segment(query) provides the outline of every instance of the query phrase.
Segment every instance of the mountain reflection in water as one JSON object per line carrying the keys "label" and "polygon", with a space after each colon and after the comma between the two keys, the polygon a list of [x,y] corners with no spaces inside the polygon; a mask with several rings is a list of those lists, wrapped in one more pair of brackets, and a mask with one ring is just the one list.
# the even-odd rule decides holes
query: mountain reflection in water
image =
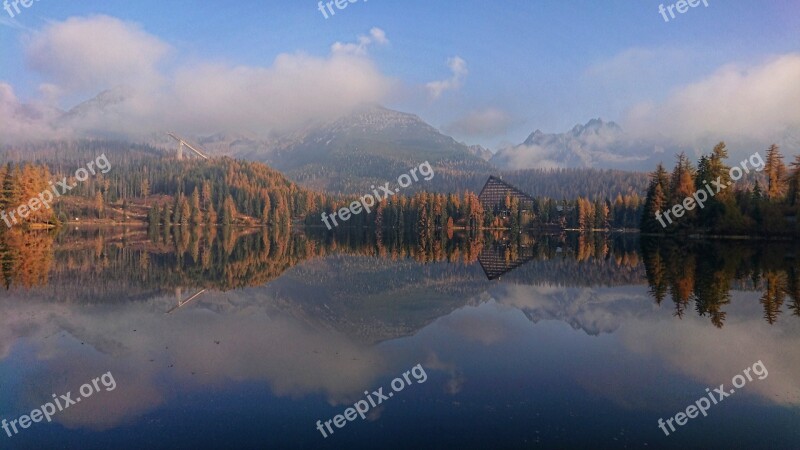
{"label": "mountain reflection in water", "polygon": [[[119,388],[54,417],[56,426],[40,424],[13,438],[26,447],[51,447],[59,442],[81,442],[82,433],[90,433],[97,447],[122,441],[131,449],[149,442],[143,436],[156,433],[159,448],[227,442],[233,447],[346,447],[353,448],[463,445],[521,447],[535,443],[567,447],[598,443],[601,447],[733,442],[757,447],[762,442],[740,425],[746,422],[779,435],[774,448],[792,448],[798,441],[797,431],[789,431],[800,397],[795,380],[800,374],[797,249],[787,244],[702,242],[677,244],[630,235],[439,236],[426,240],[403,234],[374,235],[344,230],[338,233],[178,228],[153,236],[140,229],[106,228],[0,234],[0,255],[5,289],[0,296],[0,374],[7,383],[0,410],[2,418],[16,418],[56,393],[75,389],[98,374],[113,371]],[[664,442],[655,420],[674,414],[702,394],[705,387],[718,385],[759,359],[770,371],[769,378],[751,385],[727,408],[717,407],[702,426],[686,427]],[[432,379],[377,410],[367,420],[323,440],[314,429],[315,420],[330,417],[419,362]],[[505,431],[501,434],[472,430],[477,424]],[[724,437],[706,435],[711,425],[725,431]],[[185,432],[165,431],[159,424],[180,425]],[[216,420],[227,425],[204,434]]]}

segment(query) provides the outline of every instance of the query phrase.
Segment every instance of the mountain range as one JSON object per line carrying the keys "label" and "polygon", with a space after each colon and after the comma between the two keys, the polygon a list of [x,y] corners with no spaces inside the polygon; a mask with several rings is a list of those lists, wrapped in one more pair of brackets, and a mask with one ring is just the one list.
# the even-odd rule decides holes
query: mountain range
{"label": "mountain range", "polygon": [[[649,171],[662,159],[671,160],[680,148],[661,143],[632,139],[615,123],[594,119],[565,133],[549,134],[536,130],[521,144],[501,149],[494,154],[484,147],[460,142],[427,123],[416,115],[392,110],[379,105],[363,105],[346,115],[326,122],[310,124],[294,131],[264,135],[236,133],[221,130],[215,134],[182,136],[213,156],[227,156],[266,163],[305,187],[335,193],[362,194],[369,185],[382,185],[426,161],[430,162],[436,174],[432,181],[411,185],[407,191],[422,190],[449,192],[466,189],[478,191],[488,176],[513,171],[519,180],[551,173],[551,169],[608,169],[638,171]],[[67,111],[49,110],[40,116],[49,129],[70,131],[58,134],[69,140],[77,136],[138,142],[172,151],[176,144],[164,133],[174,131],[181,135],[181,130],[148,130],[134,136],[124,132],[123,112],[132,95],[130,91],[122,87],[103,92]],[[596,192],[590,189],[577,194],[590,196]],[[628,184],[635,190],[642,189],[638,182]],[[519,174],[527,169],[535,172]]]}
{"label": "mountain range", "polygon": [[[606,179],[619,175],[619,171],[612,174],[597,169],[643,171],[653,168],[662,157],[670,159],[680,150],[630,140],[615,123],[595,119],[564,134],[545,134],[537,130],[522,145],[499,151],[496,155],[480,145],[468,145],[442,133],[415,115],[391,110],[380,106],[370,105],[329,123],[314,126],[271,140],[218,135],[198,139],[198,144],[214,153],[263,162],[286,174],[291,179],[306,187],[331,192],[354,194],[362,193],[366,186],[383,184],[425,161],[429,161],[437,173],[432,181],[410,186],[409,191],[421,189],[442,192],[450,192],[466,189],[478,192],[489,175],[505,174],[533,195],[557,196],[553,190],[542,191],[532,179],[550,178],[553,169],[592,169],[591,175]],[[625,188],[603,190],[604,195],[643,190],[644,177],[637,173]],[[599,192],[590,187],[573,194],[591,196]],[[566,182],[566,176],[557,176],[551,179],[556,185]],[[536,160],[535,156],[545,154],[545,161]],[[528,163],[521,163],[520,159],[529,158]]]}
{"label": "mountain range", "polygon": [[501,169],[549,168],[612,168],[626,170],[651,170],[659,161],[672,159],[674,155],[682,151],[692,154],[692,149],[671,144],[664,140],[659,141],[632,138],[619,125],[596,118],[583,125],[579,124],[569,131],[564,133],[549,134],[537,129],[521,144],[503,149],[497,152],[490,161]]}
{"label": "mountain range", "polygon": [[[283,172],[293,180],[312,188],[338,192],[350,192],[358,186],[362,191],[364,185],[382,184],[387,180],[393,180],[413,167],[427,161],[434,167],[448,172],[449,176],[464,176],[475,173],[488,174],[495,170],[486,160],[484,149],[469,146],[441,133],[415,115],[395,111],[376,105],[367,105],[348,115],[327,123],[314,125],[269,141],[237,138],[225,138],[199,139],[199,144],[205,148],[240,158],[263,162]],[[435,179],[423,188],[435,189],[442,183]]]}

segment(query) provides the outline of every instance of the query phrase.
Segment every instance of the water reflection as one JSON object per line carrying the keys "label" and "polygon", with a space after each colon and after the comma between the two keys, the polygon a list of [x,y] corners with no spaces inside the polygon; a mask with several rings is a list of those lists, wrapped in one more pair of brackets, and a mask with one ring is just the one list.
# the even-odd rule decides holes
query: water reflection
{"label": "water reflection", "polygon": [[[653,239],[643,239],[642,248],[650,292],[654,299],[660,305],[669,294],[674,305],[676,317],[683,317],[691,306],[700,317],[708,317],[713,326],[722,328],[727,316],[726,309],[731,300],[731,289],[762,292],[760,302],[763,308],[763,318],[771,325],[786,311],[793,316],[800,316],[800,266],[797,259],[797,246],[791,243],[779,242],[732,242],[702,241],[676,242]],[[784,303],[788,298],[789,304],[784,309]]]}
{"label": "water reflection", "polygon": [[[88,229],[58,233],[45,231],[0,233],[0,258],[6,291],[36,291],[64,302],[108,302],[142,300],[174,293],[178,308],[206,290],[226,291],[264,285],[281,277],[290,267],[335,255],[364,256],[377,268],[389,262],[393,273],[383,273],[381,283],[361,277],[364,266],[341,272],[333,267],[338,285],[374,297],[387,295],[394,286],[407,286],[415,282],[403,276],[403,262],[415,267],[444,261],[455,266],[478,263],[488,281],[500,279],[516,284],[538,284],[544,282],[560,286],[637,284],[646,280],[652,298],[660,306],[668,296],[674,305],[674,315],[682,319],[690,308],[719,328],[725,324],[731,289],[760,292],[765,321],[773,325],[783,314],[800,317],[800,268],[795,247],[784,243],[718,242],[699,241],[675,242],[621,235],[584,234],[507,236],[502,234],[475,236],[460,235],[422,240],[417,235],[395,234],[377,236],[373,233],[348,231],[337,234],[317,232],[276,234],[263,228],[248,230],[176,227],[156,236],[137,229]],[[448,279],[444,290],[476,296],[490,286],[472,273],[467,279]],[[330,279],[332,274],[318,273],[314,275]]]}
{"label": "water reflection", "polygon": [[[415,435],[395,442],[401,448],[424,438],[423,447],[455,442],[521,446],[524,441],[578,446],[597,441],[611,447],[622,438],[633,447],[660,442],[655,420],[686,406],[708,386],[717,386],[760,358],[771,372],[767,381],[750,385],[737,403],[762,405],[761,415],[746,418],[733,409],[717,409],[708,421],[739,440],[736,429],[745,419],[778,433],[783,422],[764,423],[784,411],[769,408],[800,405],[796,379],[800,374],[800,321],[794,320],[796,262],[787,246],[712,243],[670,245],[625,235],[456,236],[422,240],[412,235],[349,232],[272,234],[266,230],[176,230],[154,236],[140,230],[111,228],[0,236],[6,290],[0,293],[0,374],[7,387],[0,396],[0,416],[13,418],[38,405],[52,393],[71,391],[100,373],[113,372],[119,387],[54,418],[68,436],[70,430],[92,430],[93,437],[122,435],[133,449],[144,442],[123,430],[151,431],[170,421],[168,410],[188,411],[192,404],[214,416],[222,411],[240,411],[251,397],[260,399],[252,411],[283,411],[287,419],[260,418],[282,434],[258,434],[255,423],[234,437],[215,430],[220,439],[251,439],[277,447],[322,445],[313,423],[362,398],[364,390],[375,388],[420,362],[432,378],[421,389],[369,417],[381,426],[356,426],[336,435],[336,446],[359,447],[388,439],[413,425]],[[491,429],[505,429],[504,438],[490,432],[465,441],[442,441],[441,430],[415,419],[421,409],[445,418],[442,426],[453,431],[482,420]],[[580,411],[602,411],[610,429],[587,427]],[[26,446],[53,444],[45,435],[29,433]],[[705,427],[674,436],[674,442],[702,437]],[[159,437],[166,447],[172,435],[161,430]],[[195,433],[204,435],[199,421]]]}
{"label": "water reflection", "polygon": [[0,266],[2,270],[4,287],[9,290],[13,285],[27,288],[43,285],[48,282],[48,274],[52,263],[54,234],[52,232],[40,231],[27,232],[15,229],[7,232],[0,231]]}

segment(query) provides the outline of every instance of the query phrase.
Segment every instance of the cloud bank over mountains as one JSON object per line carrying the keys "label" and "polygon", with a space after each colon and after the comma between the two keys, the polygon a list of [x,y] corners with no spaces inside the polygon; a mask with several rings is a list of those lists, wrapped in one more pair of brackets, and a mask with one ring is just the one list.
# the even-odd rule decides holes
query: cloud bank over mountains
{"label": "cloud bank over mountains", "polygon": [[66,91],[96,94],[98,87],[106,89],[119,85],[133,85],[139,87],[156,87],[163,81],[158,66],[172,49],[169,45],[144,31],[139,25],[106,16],[93,16],[86,18],[70,18],[63,22],[52,23],[40,31],[28,36],[25,46],[26,65]]}
{"label": "cloud bank over mountains", "polygon": [[[413,91],[419,94],[408,108],[425,110],[437,102],[456,105],[442,129],[461,140],[514,139],[506,134],[527,121],[524,115],[533,114],[537,105],[528,105],[529,112],[500,99],[473,99],[489,107],[470,107],[467,60],[457,55],[447,60],[450,77],[413,84],[383,72],[371,53],[386,50],[390,42],[385,31],[375,26],[350,42],[335,41],[323,56],[299,51],[278,54],[272,61],[257,66],[210,60],[188,60],[171,44],[138,24],[102,14],[49,22],[38,31],[21,30],[25,66],[40,81],[37,98],[21,99],[12,85],[0,79],[0,133],[6,143],[35,139],[54,139],[93,136],[142,140],[167,128],[191,135],[236,134],[265,138],[336,120],[365,104],[389,104]],[[533,133],[523,144],[501,149],[492,161],[505,168],[604,166],[647,169],[654,159],[670,160],[674,149],[685,150],[692,156],[705,152],[719,140],[728,141],[733,156],[777,142],[789,153],[800,149],[800,53],[778,54],[754,63],[724,65],[653,100],[641,99],[656,95],[657,89],[643,80],[648,91],[634,95],[630,83],[609,84],[624,74],[643,74],[659,54],[645,49],[632,49],[587,67],[586,75],[596,87],[618,92],[629,104],[616,129],[605,122],[598,128],[587,124],[566,133]],[[663,57],[670,61],[687,61],[679,52],[671,51]],[[543,89],[532,81],[530,90]]]}
{"label": "cloud bank over mountains", "polygon": [[660,103],[641,103],[633,106],[623,122],[629,131],[646,136],[665,135],[687,144],[702,141],[726,139],[774,139],[785,134],[789,130],[800,130],[800,52],[770,58],[762,63],[745,66],[732,64],[722,67],[709,76],[696,82],[683,86],[671,92],[667,100]]}
{"label": "cloud bank over mountains", "polygon": [[[758,150],[765,150],[770,143],[778,143],[788,154],[800,151],[800,69],[800,54],[788,54],[769,58],[760,64],[724,66],[701,80],[681,86],[671,92],[661,102],[641,102],[633,104],[621,120],[621,125],[594,119],[565,133],[544,133],[537,130],[521,144],[502,149],[492,158],[491,162],[505,169],[584,167],[634,169],[651,169],[660,161],[671,164],[676,153],[685,152],[692,158],[708,153],[717,142],[726,141],[733,159]],[[590,67],[591,74],[618,75],[627,72],[640,73],[639,65],[652,59],[641,56],[641,52],[625,52],[607,63]]]}
{"label": "cloud bank over mountains", "polygon": [[670,158],[678,152],[691,151],[665,139],[639,139],[627,133],[617,124],[597,118],[591,120],[584,125],[578,124],[570,131],[563,133],[545,133],[537,129],[522,144],[506,148],[497,152],[490,161],[498,167],[511,170],[533,168],[594,168],[635,170],[644,168],[648,170],[664,157]]}
{"label": "cloud bank over mountains", "polygon": [[[385,101],[395,82],[381,72],[367,54],[370,46],[388,43],[384,32],[376,27],[353,43],[336,42],[328,55],[320,57],[299,52],[279,54],[269,66],[236,65],[224,62],[182,63],[169,44],[143,30],[139,25],[106,16],[91,16],[52,23],[25,38],[24,50],[27,66],[47,80],[39,90],[47,93],[48,106],[42,101],[24,103],[18,99],[12,86],[0,82],[0,129],[7,140],[66,137],[100,131],[113,135],[139,135],[157,131],[166,126],[191,133],[232,132],[266,133],[288,129],[319,120],[330,120],[345,114],[357,105]],[[58,115],[53,105],[60,99],[78,96],[90,96],[105,92],[87,105],[55,122]]]}

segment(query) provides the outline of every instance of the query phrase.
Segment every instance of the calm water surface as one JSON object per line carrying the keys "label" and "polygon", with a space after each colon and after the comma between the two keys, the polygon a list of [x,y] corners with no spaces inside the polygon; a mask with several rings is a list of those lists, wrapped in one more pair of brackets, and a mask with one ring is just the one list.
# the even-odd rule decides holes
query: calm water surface
{"label": "calm water surface", "polygon": [[[116,386],[111,390],[100,382],[98,392],[11,437],[0,430],[0,448],[260,448],[800,448],[800,287],[797,255],[792,245],[640,242],[637,236],[533,236],[511,241],[503,236],[423,240],[413,237],[326,236],[221,230],[216,233],[181,231],[156,236],[134,229],[77,230],[51,234],[19,234],[0,238],[4,287],[0,298],[0,417],[12,421],[68,391],[76,398],[82,385],[110,372]],[[733,377],[760,360],[768,371],[709,409],[665,437],[657,422],[679,413],[722,383],[729,391]],[[392,381],[420,363],[422,370],[399,392],[324,438],[316,422],[330,420],[381,387],[388,394]]]}

